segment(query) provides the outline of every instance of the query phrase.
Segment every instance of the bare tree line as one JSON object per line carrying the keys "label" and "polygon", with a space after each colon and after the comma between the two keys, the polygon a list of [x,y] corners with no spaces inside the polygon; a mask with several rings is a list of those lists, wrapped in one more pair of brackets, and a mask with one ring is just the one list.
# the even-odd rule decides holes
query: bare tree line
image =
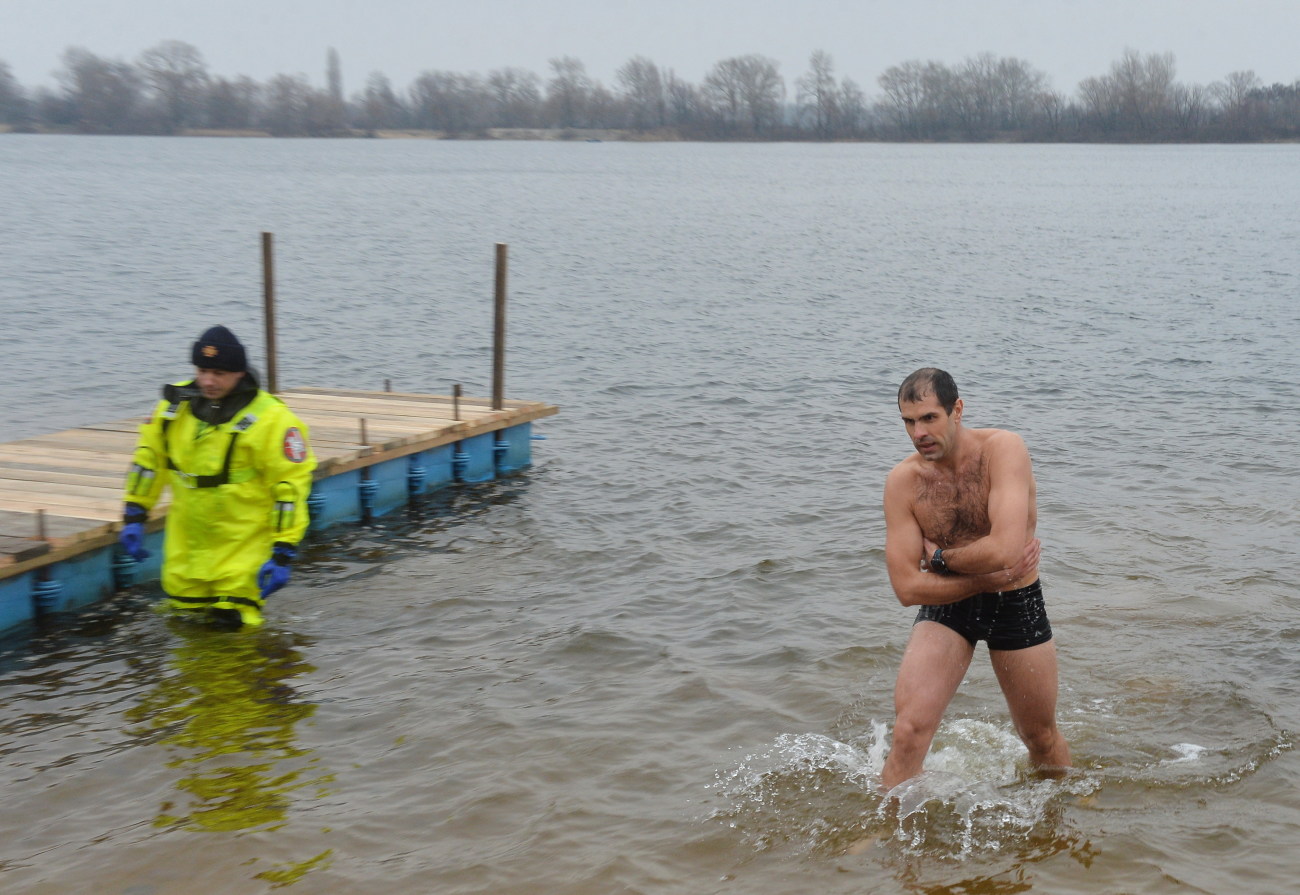
{"label": "bare tree line", "polygon": [[408,130],[453,137],[485,137],[547,128],[579,136],[585,129],[616,130],[632,137],[709,140],[1142,141],[1255,141],[1300,138],[1300,82],[1267,86],[1251,71],[1234,72],[1209,86],[1178,83],[1173,55],[1126,51],[1105,74],[1083,80],[1072,98],[1054,90],[1045,74],[1024,60],[981,53],[953,67],[937,61],[909,61],[889,67],[876,79],[880,94],[871,100],[851,78],[837,78],[831,56],[816,50],[790,95],[776,61],[756,53],[721,60],[695,85],[639,55],[618,68],[612,88],[590,77],[581,61],[571,57],[552,58],[546,78],[519,68],[500,68],[485,75],[426,69],[403,91],[381,72],[370,73],[360,91],[344,96],[341,59],[332,48],[326,55],[325,88],[315,87],[305,75],[279,74],[262,83],[244,76],[227,78],[211,74],[199,49],[171,39],[144,51],[134,63],[104,58],[78,46],[67,49],[57,72],[58,88],[25,89],[0,60],[0,121],[12,130],[128,134],[171,134],[213,130],[292,136],[339,136]]}

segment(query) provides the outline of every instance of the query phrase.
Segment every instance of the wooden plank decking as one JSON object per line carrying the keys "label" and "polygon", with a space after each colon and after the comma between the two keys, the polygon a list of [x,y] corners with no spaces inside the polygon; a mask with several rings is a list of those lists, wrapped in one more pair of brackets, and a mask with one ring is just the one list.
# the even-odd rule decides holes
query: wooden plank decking
{"label": "wooden plank decking", "polygon": [[[141,417],[90,425],[0,445],[0,579],[113,543],[122,510],[122,489]],[[280,395],[309,428],[311,443],[319,464],[314,477],[320,479],[552,415],[559,409],[546,403],[508,400],[498,412],[483,398],[460,398],[458,420],[454,416],[451,396],[312,388],[282,390]],[[165,512],[168,495],[164,495],[150,525],[157,525]],[[42,525],[46,540],[36,537]]]}

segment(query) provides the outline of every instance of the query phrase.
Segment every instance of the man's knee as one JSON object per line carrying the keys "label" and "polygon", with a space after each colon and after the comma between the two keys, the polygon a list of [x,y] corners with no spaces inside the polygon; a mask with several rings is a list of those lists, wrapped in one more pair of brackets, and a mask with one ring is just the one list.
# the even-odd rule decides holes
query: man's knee
{"label": "man's knee", "polygon": [[896,718],[892,733],[892,747],[896,749],[926,751],[937,730],[937,724],[924,720],[903,715]]}

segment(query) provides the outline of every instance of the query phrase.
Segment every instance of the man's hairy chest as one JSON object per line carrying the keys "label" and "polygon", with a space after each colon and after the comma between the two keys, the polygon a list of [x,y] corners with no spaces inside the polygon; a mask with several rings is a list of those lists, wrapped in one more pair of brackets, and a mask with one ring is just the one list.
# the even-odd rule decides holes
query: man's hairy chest
{"label": "man's hairy chest", "polygon": [[988,534],[992,528],[988,514],[989,478],[987,467],[981,458],[974,458],[974,462],[965,465],[953,474],[943,474],[933,470],[925,470],[917,475],[914,512],[923,533],[926,537],[943,547],[954,547],[969,543]]}

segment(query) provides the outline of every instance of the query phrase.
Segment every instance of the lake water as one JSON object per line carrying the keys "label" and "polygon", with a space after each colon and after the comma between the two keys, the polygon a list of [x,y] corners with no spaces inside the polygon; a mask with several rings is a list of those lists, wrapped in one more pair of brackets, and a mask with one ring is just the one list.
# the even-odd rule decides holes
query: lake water
{"label": "lake water", "polygon": [[[0,643],[0,890],[16,893],[347,892],[448,893],[1278,893],[1296,891],[1300,764],[1295,749],[1300,671],[1300,414],[1300,146],[991,146],[599,144],[47,137],[1,136],[0,439],[144,413],[163,382],[186,374],[189,342],[210,323],[227,323],[261,356],[260,231],[276,233],[281,384],[485,393],[490,389],[493,243],[511,246],[508,396],[559,403],[525,475],[438,495],[376,523],[315,534],[261,631],[228,635],[158,615],[156,586],[134,589],[52,630],[18,632]],[[894,600],[883,568],[882,477],[910,449],[893,398],[902,376],[931,363],[951,370],[964,392],[967,424],[1013,427],[1028,440],[1038,477],[1045,591],[1061,654],[1060,718],[1079,768],[1059,782],[1029,774],[982,647],[899,818],[881,811],[876,783],[892,714],[892,683],[913,615]]]}

